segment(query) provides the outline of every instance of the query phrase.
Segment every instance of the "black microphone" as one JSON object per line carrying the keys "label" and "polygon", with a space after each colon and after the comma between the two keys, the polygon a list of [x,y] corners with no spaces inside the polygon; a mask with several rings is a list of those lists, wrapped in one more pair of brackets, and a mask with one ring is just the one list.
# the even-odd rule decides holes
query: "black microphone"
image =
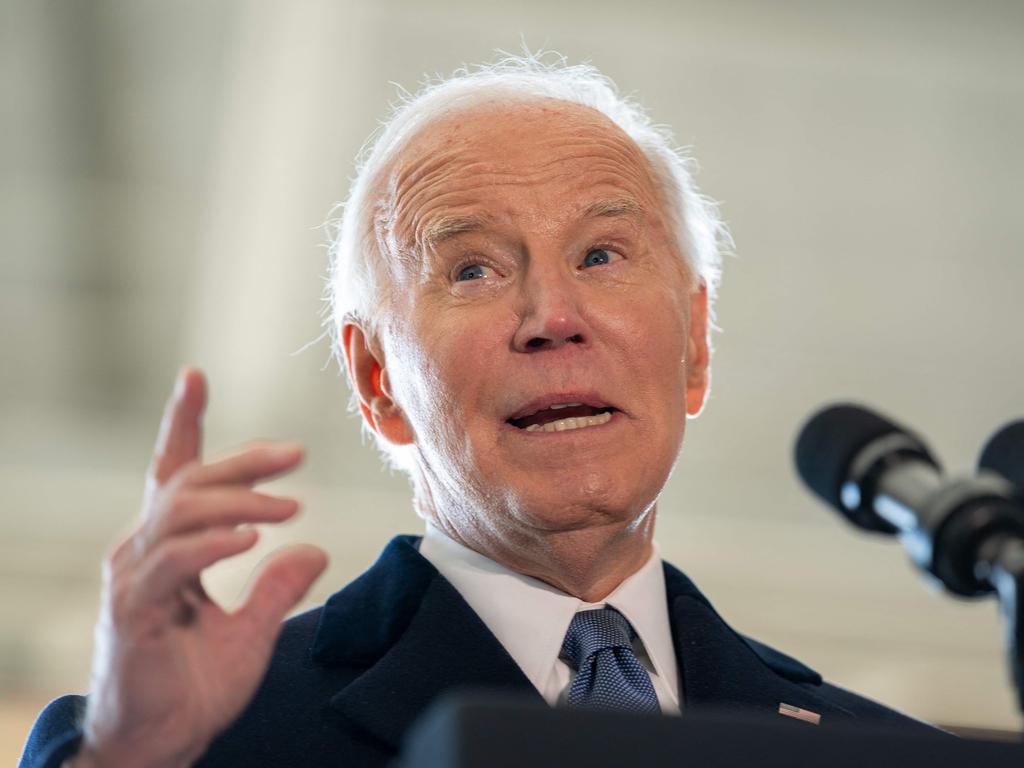
{"label": "black microphone", "polygon": [[1007,479],[1014,487],[1019,498],[1024,496],[1024,418],[1007,424],[993,435],[983,449],[978,464],[979,471],[992,471]]}
{"label": "black microphone", "polygon": [[947,479],[926,444],[907,428],[854,403],[827,407],[811,417],[801,430],[795,449],[797,472],[812,491],[861,529],[897,535],[917,566],[957,595],[974,596],[990,593],[995,587],[990,578],[993,563],[1007,539],[1024,539],[1024,509],[1015,499],[1014,487],[1006,478],[987,473],[974,477]]}

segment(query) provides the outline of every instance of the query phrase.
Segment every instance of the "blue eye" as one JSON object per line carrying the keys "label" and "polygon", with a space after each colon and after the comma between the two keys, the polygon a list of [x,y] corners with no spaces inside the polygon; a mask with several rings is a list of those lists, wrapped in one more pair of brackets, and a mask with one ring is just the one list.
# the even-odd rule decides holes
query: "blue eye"
{"label": "blue eye", "polygon": [[611,259],[611,254],[605,249],[597,248],[589,251],[586,255],[583,261],[583,267],[588,267],[610,263]]}
{"label": "blue eye", "polygon": [[456,281],[465,281],[481,279],[486,277],[483,266],[476,264],[466,266],[459,271]]}

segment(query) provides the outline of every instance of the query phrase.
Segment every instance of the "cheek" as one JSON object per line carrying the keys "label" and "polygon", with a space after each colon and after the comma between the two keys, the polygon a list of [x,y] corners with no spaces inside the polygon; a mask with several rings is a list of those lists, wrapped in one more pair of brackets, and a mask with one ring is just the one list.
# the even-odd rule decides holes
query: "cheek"
{"label": "cheek", "polygon": [[606,315],[609,335],[618,340],[623,367],[629,383],[638,393],[658,399],[664,407],[665,402],[684,401],[686,380],[684,360],[686,356],[688,327],[683,313],[675,296],[659,291],[651,291],[646,297],[631,303],[629,312]]}
{"label": "cheek", "polygon": [[656,495],[663,486],[676,460],[683,441],[686,423],[686,367],[685,363],[687,322],[672,296],[656,295],[646,306],[646,310],[633,329],[636,352],[630,357],[633,367],[630,373],[639,413],[637,424],[639,444],[643,444],[643,451],[638,451],[634,467],[636,482]]}
{"label": "cheek", "polygon": [[411,326],[410,340],[404,344],[400,356],[407,403],[399,403],[405,408],[417,434],[429,442],[464,444],[471,420],[481,414],[481,386],[488,381],[488,372],[495,370],[493,363],[495,330],[485,323],[455,322],[439,314]]}

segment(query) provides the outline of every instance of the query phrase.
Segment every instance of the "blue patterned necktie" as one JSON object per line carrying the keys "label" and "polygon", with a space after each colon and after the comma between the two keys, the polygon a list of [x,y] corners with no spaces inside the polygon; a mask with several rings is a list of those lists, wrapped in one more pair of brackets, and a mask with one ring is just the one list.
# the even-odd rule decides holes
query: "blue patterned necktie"
{"label": "blue patterned necktie", "polygon": [[632,648],[632,640],[636,634],[627,619],[611,607],[576,613],[568,629],[560,655],[577,673],[570,686],[567,703],[571,707],[579,706],[609,710],[623,710],[643,712],[659,712],[660,707],[648,673],[637,659]]}

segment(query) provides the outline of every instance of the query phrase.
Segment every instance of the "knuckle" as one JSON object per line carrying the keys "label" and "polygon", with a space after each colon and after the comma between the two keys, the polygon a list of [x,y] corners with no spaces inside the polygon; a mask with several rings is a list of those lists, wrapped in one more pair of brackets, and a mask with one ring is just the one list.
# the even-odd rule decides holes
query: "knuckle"
{"label": "knuckle", "polygon": [[117,578],[119,573],[130,568],[142,558],[147,549],[147,533],[152,524],[144,521],[121,539],[114,547],[103,562],[103,569],[102,573],[105,580],[113,580]]}
{"label": "knuckle", "polygon": [[131,555],[134,548],[134,539],[137,534],[137,529],[130,533],[119,538],[108,550],[103,562],[103,570],[105,575],[122,560]]}
{"label": "knuckle", "polygon": [[186,562],[186,552],[177,542],[169,542],[162,546],[159,552],[155,555],[154,564],[154,570],[171,574],[178,574],[184,569]]}
{"label": "knuckle", "polygon": [[181,517],[189,512],[193,506],[195,497],[184,489],[179,489],[168,499],[166,515],[171,518],[177,518]]}
{"label": "knuckle", "polygon": [[109,624],[115,628],[122,628],[130,625],[140,600],[146,597],[142,593],[143,581],[138,572],[132,571],[119,574],[105,589],[101,609],[101,615],[105,616]]}
{"label": "knuckle", "polygon": [[175,472],[170,481],[170,484],[179,488],[182,486],[190,484],[196,481],[198,475],[202,468],[202,463],[194,459],[186,462]]}
{"label": "knuckle", "polygon": [[132,598],[132,591],[126,584],[120,583],[111,588],[106,605],[106,609],[111,623],[114,627],[124,626],[130,622]]}

